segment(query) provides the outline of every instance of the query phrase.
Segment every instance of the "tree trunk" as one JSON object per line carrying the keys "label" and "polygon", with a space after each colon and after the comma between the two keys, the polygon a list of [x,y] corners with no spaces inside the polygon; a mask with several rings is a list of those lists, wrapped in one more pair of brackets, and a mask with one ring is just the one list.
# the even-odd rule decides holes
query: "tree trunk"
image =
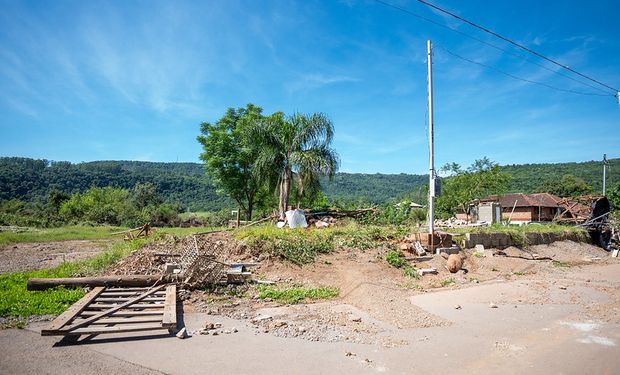
{"label": "tree trunk", "polygon": [[298,178],[298,185],[296,201],[296,206],[299,210],[300,206],[301,199],[303,199],[304,187],[303,178],[301,174],[299,173],[297,174]]}
{"label": "tree trunk", "polygon": [[253,200],[249,200],[248,203],[248,208],[246,211],[246,219],[248,222],[251,221],[252,217],[253,205]]}
{"label": "tree trunk", "polygon": [[289,167],[286,167],[283,173],[282,180],[280,185],[279,204],[280,216],[280,220],[284,220],[285,216],[285,212],[287,211],[288,205],[288,198],[290,190],[291,171]]}

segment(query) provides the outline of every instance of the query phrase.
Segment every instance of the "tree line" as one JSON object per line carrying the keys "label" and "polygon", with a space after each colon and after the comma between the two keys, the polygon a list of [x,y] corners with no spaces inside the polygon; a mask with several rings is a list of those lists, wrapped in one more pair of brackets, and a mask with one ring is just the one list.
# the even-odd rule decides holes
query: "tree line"
{"label": "tree line", "polygon": [[[61,192],[67,194],[83,193],[92,187],[112,187],[132,190],[137,183],[151,183],[165,203],[177,206],[183,211],[215,211],[235,209],[238,204],[224,194],[220,194],[209,176],[205,174],[205,165],[197,163],[166,163],[127,161],[101,161],[81,163],[62,162],[13,157],[0,157],[0,202],[19,199],[26,206],[46,207],[51,192]],[[321,189],[313,201],[320,206],[329,205],[348,208],[378,205],[409,200],[424,204],[425,193],[420,194],[428,182],[428,175],[336,173],[332,180],[325,177],[319,178]],[[601,194],[602,165],[599,161],[579,163],[539,164],[500,166],[500,170],[511,176],[505,191],[527,193],[548,191],[560,196],[588,193]],[[614,188],[620,181],[620,159],[610,159],[608,173],[608,195],[612,194]],[[265,196],[272,201],[265,206],[274,207],[278,205],[272,193]]]}

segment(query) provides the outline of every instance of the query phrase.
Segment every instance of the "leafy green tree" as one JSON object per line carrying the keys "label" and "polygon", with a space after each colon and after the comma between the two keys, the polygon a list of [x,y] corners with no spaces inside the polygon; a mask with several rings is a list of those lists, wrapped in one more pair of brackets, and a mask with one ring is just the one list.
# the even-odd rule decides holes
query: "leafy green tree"
{"label": "leafy green tree", "polygon": [[152,205],[157,206],[162,204],[163,200],[157,191],[155,186],[151,183],[139,183],[135,185],[130,194],[130,199],[132,204],[137,208],[141,210],[148,206]]}
{"label": "leafy green tree", "polygon": [[453,216],[458,208],[468,213],[468,207],[469,203],[476,199],[484,198],[490,195],[505,193],[507,189],[511,179],[510,175],[502,171],[499,165],[485,157],[476,161],[468,168],[464,171],[459,164],[455,163],[448,164],[441,169],[451,175],[444,179],[441,196],[437,200],[437,209],[439,216],[444,217]]}
{"label": "leafy green tree", "polygon": [[331,179],[339,167],[339,157],[335,150],[331,148],[334,130],[333,124],[325,114],[317,113],[311,115],[297,114],[287,117],[283,113],[278,112],[255,123],[251,133],[257,140],[260,145],[260,152],[256,162],[256,171],[272,190],[277,190],[279,201],[278,208],[281,220],[287,208],[294,176],[296,177],[297,189],[297,205],[305,194],[316,192],[320,189],[320,176],[326,175]]}
{"label": "leafy green tree", "polygon": [[556,178],[549,179],[542,184],[540,188],[540,192],[547,192],[562,197],[572,197],[590,194],[593,192],[593,188],[580,178],[570,174],[565,174],[560,179]]}
{"label": "leafy green tree", "polygon": [[66,201],[70,199],[71,195],[61,191],[55,189],[49,192],[48,199],[48,210],[53,214],[58,214],[61,204]]}
{"label": "leafy green tree", "polygon": [[620,183],[616,183],[615,185],[605,192],[611,204],[613,210],[618,211],[620,211]]}
{"label": "leafy green tree", "polygon": [[196,138],[203,147],[204,151],[199,158],[204,162],[207,174],[211,177],[219,192],[230,196],[242,209],[246,214],[247,221],[251,219],[256,197],[260,189],[258,174],[254,173],[254,164],[259,154],[259,150],[255,141],[251,138],[249,129],[259,123],[264,118],[261,108],[249,103],[245,108],[229,108],[224,116],[213,124],[206,122],[201,124],[201,134]]}

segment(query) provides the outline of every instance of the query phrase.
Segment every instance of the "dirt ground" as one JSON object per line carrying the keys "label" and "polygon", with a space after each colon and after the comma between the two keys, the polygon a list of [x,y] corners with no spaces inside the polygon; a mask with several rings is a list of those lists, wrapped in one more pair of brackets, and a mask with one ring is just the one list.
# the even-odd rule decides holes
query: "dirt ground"
{"label": "dirt ground", "polygon": [[5,273],[34,270],[54,267],[65,261],[73,261],[85,259],[107,250],[111,247],[110,240],[70,240],[63,241],[36,243],[21,243],[8,245],[0,248],[0,273]]}
{"label": "dirt ground", "polygon": [[[259,299],[254,286],[224,287],[215,294],[204,291],[180,292],[182,300],[180,318],[190,334],[189,339],[181,341],[163,332],[150,337],[135,335],[119,335],[83,338],[77,342],[37,336],[44,323],[32,323],[24,330],[0,330],[0,373],[57,373],[61,367],[64,373],[165,373],[186,374],[221,373],[288,374],[292,373],[319,374],[348,372],[364,374],[389,373],[397,374],[450,372],[454,373],[609,374],[620,373],[620,261],[601,249],[588,244],[565,241],[522,249],[513,248],[485,251],[484,257],[467,250],[463,270],[452,274],[445,268],[446,258],[434,256],[422,262],[410,262],[416,268],[437,267],[438,274],[412,278],[404,275],[403,270],[391,267],[383,260],[390,246],[365,251],[344,249],[319,257],[314,264],[299,267],[276,259],[261,258],[259,267],[252,269],[256,278],[275,281],[278,286],[339,287],[341,296],[333,300],[289,305]],[[159,271],[166,260],[152,255],[156,253],[178,253],[191,244],[185,238],[160,242],[133,254],[110,270],[114,274],[130,273],[139,268],[145,271]],[[216,235],[199,246],[219,246],[228,260],[260,261],[223,235]],[[26,359],[30,347],[36,348],[40,356]],[[209,324],[222,326],[211,330],[202,329]],[[83,361],[90,352],[94,361]],[[547,257],[554,260],[532,260]]]}

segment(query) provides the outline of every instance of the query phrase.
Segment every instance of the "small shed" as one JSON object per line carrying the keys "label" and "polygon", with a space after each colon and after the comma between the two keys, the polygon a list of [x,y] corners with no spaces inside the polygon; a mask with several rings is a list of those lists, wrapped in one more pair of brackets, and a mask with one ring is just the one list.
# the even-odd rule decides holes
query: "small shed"
{"label": "small shed", "polygon": [[480,204],[495,202],[502,206],[502,220],[508,220],[512,223],[547,222],[552,221],[562,208],[559,204],[561,198],[549,193],[541,193],[527,194],[518,193],[511,194],[491,196],[480,200]]}

